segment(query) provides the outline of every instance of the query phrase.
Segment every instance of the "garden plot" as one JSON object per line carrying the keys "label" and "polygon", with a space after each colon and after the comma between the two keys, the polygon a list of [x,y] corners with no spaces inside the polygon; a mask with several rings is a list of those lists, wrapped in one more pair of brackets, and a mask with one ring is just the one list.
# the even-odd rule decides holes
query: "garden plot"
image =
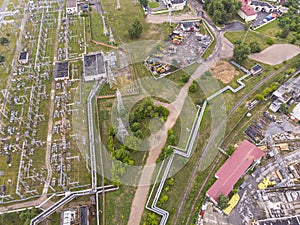
{"label": "garden plot", "polygon": [[198,61],[209,45],[212,40],[212,38],[208,35],[204,33],[207,33],[200,30],[205,28],[201,25],[201,21],[197,20],[198,21],[184,21],[179,24],[173,31],[169,36],[168,41],[159,45],[153,52],[153,54],[146,59],[145,62],[147,68],[156,78],[160,78],[165,76],[179,69],[187,66]]}

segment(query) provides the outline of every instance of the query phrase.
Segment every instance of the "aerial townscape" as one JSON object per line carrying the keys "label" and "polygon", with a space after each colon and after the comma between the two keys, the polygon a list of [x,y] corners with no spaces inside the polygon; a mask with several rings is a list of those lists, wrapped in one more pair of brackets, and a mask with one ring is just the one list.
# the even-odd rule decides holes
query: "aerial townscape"
{"label": "aerial townscape", "polygon": [[300,0],[0,0],[0,225],[300,225]]}

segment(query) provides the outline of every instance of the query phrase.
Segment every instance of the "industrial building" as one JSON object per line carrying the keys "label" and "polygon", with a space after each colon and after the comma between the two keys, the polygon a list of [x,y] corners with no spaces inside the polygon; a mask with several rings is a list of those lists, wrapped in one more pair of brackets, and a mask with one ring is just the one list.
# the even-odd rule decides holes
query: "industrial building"
{"label": "industrial building", "polygon": [[260,159],[266,154],[253,144],[246,140],[245,139],[235,151],[223,165],[216,173],[215,176],[217,180],[209,189],[206,194],[214,203],[217,203],[219,195],[223,194],[226,196],[232,191],[235,184],[245,173],[249,167],[255,164],[259,163]]}
{"label": "industrial building", "polygon": [[84,80],[87,81],[92,81],[101,79],[107,77],[106,67],[105,66],[104,57],[102,52],[98,52],[100,53],[95,53],[89,54],[84,56],[83,62]]}
{"label": "industrial building", "polygon": [[77,0],[67,0],[66,3],[66,10],[67,14],[77,14],[78,12]]}
{"label": "industrial building", "polygon": [[[296,100],[297,101],[299,100],[300,96],[300,77],[297,77],[297,78],[289,80],[282,85],[274,92],[273,93],[271,98],[274,100],[270,106],[269,109],[274,112],[277,112],[282,104],[288,104]],[[300,72],[298,70],[295,74],[295,75]]]}

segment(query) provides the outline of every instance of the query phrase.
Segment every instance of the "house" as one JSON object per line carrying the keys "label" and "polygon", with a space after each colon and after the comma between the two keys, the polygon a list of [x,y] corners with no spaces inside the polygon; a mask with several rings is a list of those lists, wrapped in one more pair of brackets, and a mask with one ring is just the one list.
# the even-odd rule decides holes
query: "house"
{"label": "house", "polygon": [[65,80],[69,79],[69,62],[56,62],[54,67],[53,76],[55,81]]}
{"label": "house", "polygon": [[87,81],[92,81],[100,79],[107,78],[107,73],[104,58],[104,56],[102,52],[97,52],[99,53],[92,53],[84,56],[83,63],[84,79],[87,83]]}
{"label": "house", "polygon": [[260,64],[257,64],[251,68],[250,71],[252,75],[257,75],[261,73],[263,68],[262,67]]}
{"label": "house", "polygon": [[77,14],[78,12],[77,0],[66,0],[66,10],[67,14]]}
{"label": "house", "polygon": [[235,184],[246,172],[248,168],[258,163],[265,153],[249,141],[244,140],[229,158],[217,172],[216,172],[215,176],[217,179],[207,192],[206,194],[214,203],[218,203],[218,198],[220,194],[224,194],[226,196],[232,191]]}
{"label": "house", "polygon": [[20,53],[18,60],[19,63],[23,64],[27,64],[28,62],[29,56],[28,52],[24,51]]}
{"label": "house", "polygon": [[186,5],[187,1],[185,0],[162,0],[163,4],[168,8],[170,8],[170,9],[175,11],[179,10],[183,10]]}

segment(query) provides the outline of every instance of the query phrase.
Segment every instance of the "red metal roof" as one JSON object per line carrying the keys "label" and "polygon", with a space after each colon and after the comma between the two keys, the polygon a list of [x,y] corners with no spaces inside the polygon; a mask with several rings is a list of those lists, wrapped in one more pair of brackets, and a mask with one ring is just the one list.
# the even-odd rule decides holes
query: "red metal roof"
{"label": "red metal roof", "polygon": [[241,143],[241,144],[234,152],[230,157],[217,172],[215,176],[216,176],[217,180],[211,187],[207,192],[206,195],[210,197],[216,201],[218,200],[218,196],[222,193],[226,196],[233,190],[234,185],[245,172],[254,161],[264,156],[264,152],[257,147],[253,144],[246,140]]}

